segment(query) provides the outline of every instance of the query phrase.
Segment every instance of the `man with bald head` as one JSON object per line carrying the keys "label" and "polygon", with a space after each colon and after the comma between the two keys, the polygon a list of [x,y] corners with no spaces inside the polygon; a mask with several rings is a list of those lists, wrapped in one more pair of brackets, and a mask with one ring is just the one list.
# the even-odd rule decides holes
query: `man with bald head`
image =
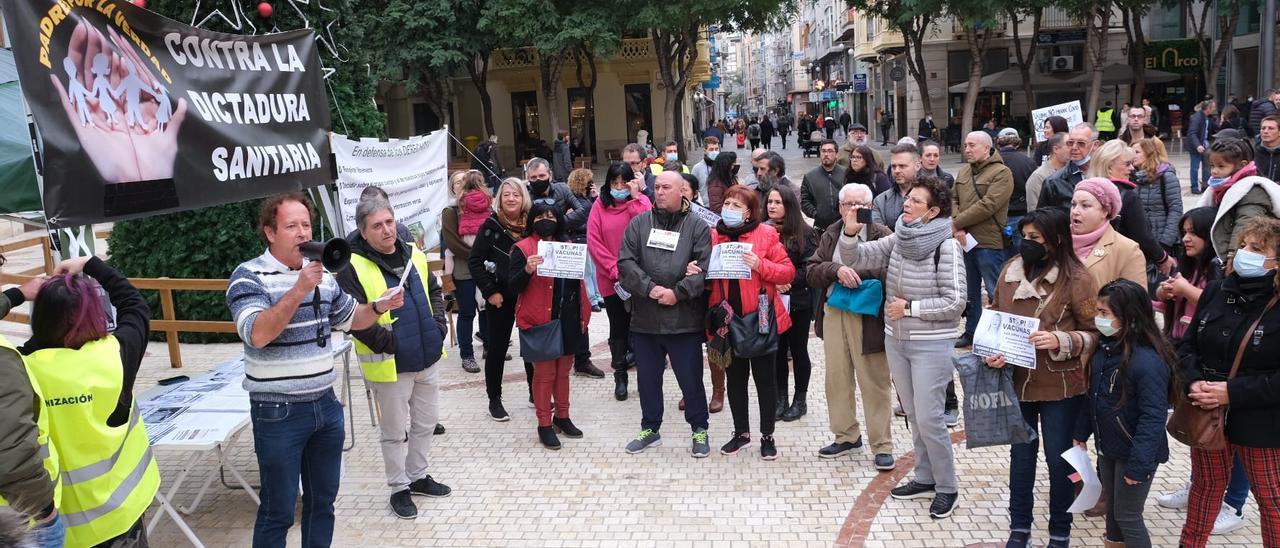
{"label": "man with bald head", "polygon": [[985,285],[989,296],[994,296],[996,280],[1004,261],[1004,235],[1009,205],[1014,189],[1013,175],[999,154],[993,153],[993,143],[990,135],[982,131],[973,131],[964,140],[963,153],[966,163],[956,178],[953,208],[953,228],[957,241],[967,248],[966,236],[972,236],[978,244],[964,253],[968,293],[965,333],[956,344],[958,348],[970,346],[983,307],[982,290]]}
{"label": "man with bald head", "polygon": [[883,323],[877,315],[863,315],[823,305],[835,287],[857,288],[865,279],[883,279],[883,272],[854,270],[850,265],[853,257],[843,250],[842,236],[870,241],[891,235],[891,231],[879,222],[863,225],[862,232],[847,233],[845,227],[856,225],[857,211],[872,208],[872,189],[859,183],[848,183],[838,192],[840,217],[822,233],[816,253],[807,261],[806,282],[821,296],[815,321],[817,336],[822,337],[826,364],[826,392],[831,430],[835,441],[817,451],[820,458],[837,458],[863,446],[862,426],[857,419],[854,390],[861,391],[868,440],[876,469],[883,471],[895,468],[894,447],[891,430],[893,395],[884,344],[885,338]]}
{"label": "man with bald head", "polygon": [[709,455],[708,410],[702,372],[702,345],[706,320],[707,300],[703,293],[705,274],[710,256],[710,227],[695,216],[691,218],[684,177],[673,171],[664,171],[655,178],[655,207],[631,220],[625,231],[617,263],[620,284],[632,314],[630,329],[637,366],[637,382],[642,411],[641,430],[625,447],[626,452],[636,454],[661,444],[660,428],[663,422],[663,376],[668,359],[685,401],[684,416],[692,431],[691,455],[697,459]]}
{"label": "man with bald head", "polygon": [[1069,164],[1045,180],[1037,203],[1039,207],[1058,207],[1069,211],[1076,184],[1085,178],[1092,155],[1101,147],[1102,143],[1099,139],[1099,134],[1090,123],[1080,123],[1070,129],[1066,142],[1069,156]]}

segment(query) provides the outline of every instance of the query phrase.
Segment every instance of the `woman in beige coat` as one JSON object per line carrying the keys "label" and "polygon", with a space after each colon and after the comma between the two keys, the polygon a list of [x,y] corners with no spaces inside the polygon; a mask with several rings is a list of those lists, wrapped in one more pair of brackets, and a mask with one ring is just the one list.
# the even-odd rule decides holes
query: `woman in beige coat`
{"label": "woman in beige coat", "polygon": [[1095,279],[1097,286],[1101,287],[1117,279],[1124,278],[1146,286],[1145,259],[1137,243],[1120,234],[1111,226],[1110,221],[1116,217],[1121,207],[1121,196],[1113,183],[1103,178],[1089,178],[1077,184],[1072,200],[1071,214],[1071,229],[1074,251]]}

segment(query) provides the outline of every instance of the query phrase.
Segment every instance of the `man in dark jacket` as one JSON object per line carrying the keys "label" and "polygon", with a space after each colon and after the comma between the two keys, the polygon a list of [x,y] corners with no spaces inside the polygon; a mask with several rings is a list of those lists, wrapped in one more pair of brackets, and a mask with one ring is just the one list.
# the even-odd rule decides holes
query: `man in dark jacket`
{"label": "man in dark jacket", "polygon": [[839,123],[843,133],[847,133],[852,121],[851,115],[846,111],[840,115],[839,119]]}
{"label": "man in dark jacket", "polygon": [[1259,175],[1280,183],[1280,115],[1273,114],[1262,119],[1259,126],[1259,143],[1254,159]]}
{"label": "man in dark jacket", "polygon": [[1263,95],[1253,102],[1249,109],[1248,118],[1248,127],[1251,135],[1256,136],[1260,135],[1261,123],[1263,119],[1280,111],[1280,89],[1272,89],[1266,91]]}
{"label": "man in dark jacket", "polygon": [[1208,181],[1210,168],[1207,157],[1210,144],[1209,137],[1217,132],[1214,121],[1216,112],[1216,103],[1212,100],[1206,100],[1201,104],[1201,108],[1190,117],[1184,140],[1184,150],[1190,154],[1190,189],[1193,194],[1201,194],[1201,185]]}
{"label": "man in dark jacket", "polygon": [[847,169],[837,164],[838,145],[832,140],[828,139],[820,143],[820,165],[803,176],[801,187],[801,208],[804,214],[813,219],[815,229],[821,231],[840,218],[837,206],[839,189],[843,186]]}
{"label": "man in dark jacket", "polygon": [[705,275],[711,252],[709,227],[689,211],[689,202],[682,197],[683,178],[675,172],[664,172],[657,177],[654,208],[632,219],[625,232],[617,264],[621,286],[628,295],[618,295],[630,302],[632,339],[637,365],[637,380],[642,409],[641,432],[625,446],[628,453],[639,453],[661,443],[660,429],[663,421],[663,375],[668,358],[685,400],[685,417],[693,432],[691,452],[695,458],[707,457],[710,450],[707,428],[709,415],[703,379],[702,346],[706,321]]}
{"label": "man in dark jacket", "polygon": [[[555,206],[565,214],[565,227],[576,227],[585,226],[590,209],[573,206],[577,203],[568,185],[563,182],[552,182],[551,173],[546,160],[534,157],[526,163],[525,170],[531,201],[552,200]],[[589,337],[585,335],[579,339],[583,343],[575,354],[575,374],[595,378],[603,378],[605,374],[591,362]]]}
{"label": "man in dark jacket", "polygon": [[563,182],[567,181],[568,175],[572,168],[571,149],[568,130],[562,130],[553,143],[553,179],[558,182]]}
{"label": "man in dark jacket", "polygon": [[1080,123],[1071,129],[1066,140],[1070,161],[1066,166],[1045,180],[1037,202],[1038,207],[1058,207],[1069,211],[1076,184],[1085,178],[1091,157],[1101,145],[1094,127],[1087,123]]}
{"label": "man in dark jacket", "polygon": [[917,142],[922,142],[928,140],[934,140],[933,135],[937,128],[937,127],[932,118],[932,113],[926,113],[924,117],[918,123]]}
{"label": "man in dark jacket", "polygon": [[338,285],[361,304],[373,302],[403,279],[404,307],[383,315],[376,325],[353,332],[365,380],[381,409],[381,443],[387,482],[392,489],[390,505],[397,517],[410,520],[419,514],[411,495],[448,496],[451,490],[426,474],[429,450],[439,414],[440,369],[434,366],[442,356],[447,324],[441,292],[432,273],[422,271],[427,258],[399,237],[393,210],[386,200],[375,198],[363,200],[357,205],[356,220],[359,229],[352,246],[352,265],[338,272]]}
{"label": "man in dark jacket", "polygon": [[1022,142],[1016,129],[1006,128],[999,133],[997,144],[1000,156],[1012,174],[1014,186],[1012,196],[1009,203],[1006,232],[1012,232],[1011,245],[1005,249],[1007,257],[1011,257],[1017,253],[1021,239],[1021,235],[1018,224],[1027,211],[1026,184],[1031,174],[1037,169],[1034,161],[1021,150]]}
{"label": "man in dark jacket", "polygon": [[471,168],[482,172],[490,187],[491,192],[495,192],[501,181],[504,171],[500,158],[496,137],[492,137],[488,140],[481,141],[476,147],[473,153]]}

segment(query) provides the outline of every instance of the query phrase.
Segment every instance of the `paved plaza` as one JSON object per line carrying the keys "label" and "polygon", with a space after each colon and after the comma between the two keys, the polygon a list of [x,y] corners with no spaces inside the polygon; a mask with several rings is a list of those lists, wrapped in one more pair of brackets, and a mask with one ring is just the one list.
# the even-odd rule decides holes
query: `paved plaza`
{"label": "paved plaza", "polygon": [[[638,455],[627,455],[621,448],[639,430],[640,408],[633,375],[627,401],[614,400],[612,379],[572,378],[572,419],[586,434],[582,440],[566,439],[561,451],[548,451],[538,443],[519,358],[508,362],[505,402],[513,420],[499,424],[488,419],[482,375],[463,372],[454,346],[439,364],[444,385],[440,417],[448,432],[432,441],[429,473],[454,490],[448,499],[415,499],[421,515],[413,521],[398,520],[389,509],[376,428],[371,426],[365,389],[357,377],[346,403],[354,412],[354,448],[346,454],[334,546],[364,548],[406,546],[780,546],[957,547],[1004,541],[1007,528],[1007,447],[965,450],[963,423],[953,430],[961,486],[959,509],[948,519],[933,521],[927,515],[928,501],[896,501],[887,492],[911,473],[910,434],[900,417],[893,424],[898,469],[878,474],[865,448],[833,461],[817,458],[816,451],[833,439],[828,430],[821,340],[813,337],[809,347],[814,366],[805,418],[777,426],[778,460],[760,461],[757,446],[734,457],[690,458],[687,426],[677,408],[679,394],[673,375],[666,375],[664,446]],[[221,486],[214,463],[195,471],[174,502],[189,504],[202,480],[214,475],[213,487],[186,520],[208,547],[248,547],[257,508],[245,493]],[[195,375],[239,355],[241,344],[182,345],[185,368],[171,370],[165,343],[152,342],[134,391],[140,393],[173,374]],[[1155,546],[1175,546],[1185,514],[1155,506],[1155,495],[1179,487],[1190,475],[1190,462],[1186,448],[1170,440],[1171,461],[1160,467],[1146,513]],[[1246,509],[1246,528],[1212,540],[1214,546],[1258,546],[1258,512],[1252,496]],[[258,473],[247,428],[230,451],[230,459],[256,486]],[[1078,546],[1102,546],[1103,519],[1077,516],[1072,542]],[[1038,472],[1035,543],[1047,542],[1047,479],[1043,462]],[[595,313],[589,326],[596,365],[607,370],[607,316]],[[153,547],[182,547],[190,544],[167,515],[150,536]],[[727,441],[733,428],[728,408],[710,417],[713,449]],[[785,153],[789,177],[797,182],[817,159],[801,160],[793,142]],[[166,483],[173,480],[188,456],[161,452],[157,456]],[[3,322],[0,332],[14,341],[26,341],[27,326]],[[10,268],[24,268],[39,259],[20,254]],[[955,174],[958,158],[948,155],[943,167]],[[296,524],[288,539],[293,547],[300,541]],[[759,425],[752,387],[752,425]],[[1185,174],[1186,155],[1174,161]],[[246,258],[260,252],[245,249]]]}

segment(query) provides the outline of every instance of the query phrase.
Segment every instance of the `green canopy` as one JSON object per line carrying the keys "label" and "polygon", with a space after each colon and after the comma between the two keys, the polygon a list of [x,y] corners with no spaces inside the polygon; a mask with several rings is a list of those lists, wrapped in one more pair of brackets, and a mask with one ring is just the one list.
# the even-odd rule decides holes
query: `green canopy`
{"label": "green canopy", "polygon": [[38,188],[31,150],[31,141],[12,50],[0,49],[0,214],[7,214],[42,210],[42,203]]}

